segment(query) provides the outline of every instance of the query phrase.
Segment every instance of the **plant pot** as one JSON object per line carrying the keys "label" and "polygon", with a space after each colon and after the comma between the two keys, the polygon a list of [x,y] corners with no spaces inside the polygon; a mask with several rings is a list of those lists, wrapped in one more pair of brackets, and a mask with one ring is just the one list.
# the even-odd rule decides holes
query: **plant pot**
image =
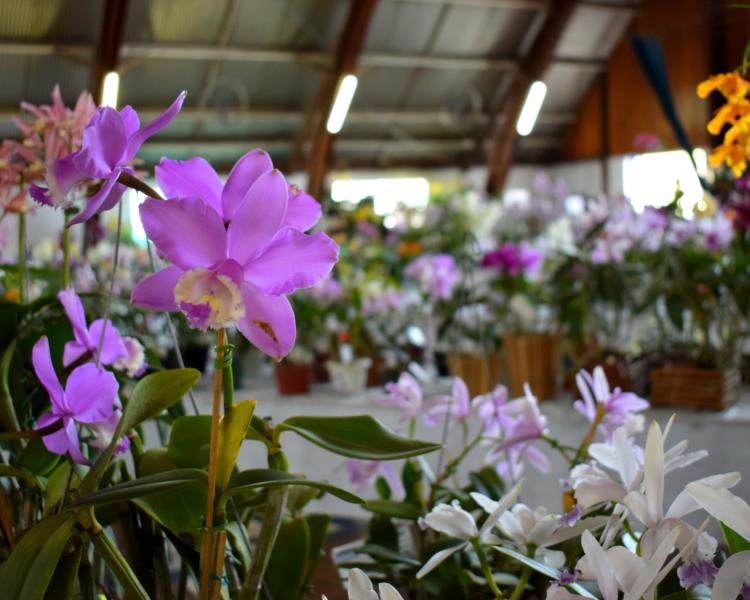
{"label": "plant pot", "polygon": [[556,335],[546,334],[521,334],[519,335],[504,335],[503,340],[503,348],[507,365],[510,391],[512,396],[520,396],[524,394],[524,384],[528,383],[535,396],[542,401],[555,398],[557,382],[558,352],[559,340]]}
{"label": "plant pot", "polygon": [[362,392],[366,388],[368,370],[372,363],[371,358],[360,358],[348,363],[344,363],[336,361],[328,361],[326,364],[334,390],[348,394],[354,394]]}
{"label": "plant pot", "polygon": [[738,368],[729,368],[721,370],[686,366],[666,365],[658,368],[652,368],[649,373],[651,403],[656,406],[675,406],[686,407],[701,410],[723,410],[737,401],[740,378],[740,374]]}
{"label": "plant pot", "polygon": [[496,352],[485,355],[474,353],[452,353],[447,355],[447,362],[449,373],[464,380],[472,397],[489,392],[500,382],[501,365],[500,354]]}
{"label": "plant pot", "polygon": [[284,361],[276,364],[275,368],[275,372],[278,390],[281,395],[289,395],[308,394],[310,393],[312,377],[312,365]]}
{"label": "plant pot", "polygon": [[319,383],[326,383],[330,381],[329,374],[325,363],[331,358],[331,354],[327,352],[325,353],[316,353],[312,367],[313,371],[313,381]]}
{"label": "plant pot", "polygon": [[372,357],[372,363],[367,372],[367,376],[366,387],[378,387],[382,385],[383,381],[383,376],[385,364],[385,360],[379,356]]}

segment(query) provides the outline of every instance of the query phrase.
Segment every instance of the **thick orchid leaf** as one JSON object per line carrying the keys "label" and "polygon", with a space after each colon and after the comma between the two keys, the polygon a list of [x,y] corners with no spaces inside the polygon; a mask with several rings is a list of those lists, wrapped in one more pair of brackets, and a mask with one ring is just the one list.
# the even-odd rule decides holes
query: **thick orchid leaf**
{"label": "thick orchid leaf", "polygon": [[104,488],[82,497],[70,505],[72,509],[88,506],[94,506],[130,500],[141,497],[170,491],[189,483],[204,483],[207,478],[206,472],[199,469],[176,469],[146,476]]}
{"label": "thick orchid leaf", "polygon": [[[50,475],[46,484],[44,491],[44,497],[45,515],[53,514],[56,510],[61,499],[68,489],[73,489],[77,488],[80,482],[80,478],[75,471],[71,474],[72,463],[66,461],[60,463]],[[70,485],[67,483],[70,479]]]}
{"label": "thick orchid leaf", "polygon": [[194,368],[165,370],[153,373],[139,380],[132,392],[111,442],[95,463],[82,482],[80,489],[81,494],[86,494],[96,490],[108,466],[120,437],[128,431],[146,420],[157,416],[163,411],[180,400],[184,394],[194,386],[200,378],[200,372]]}
{"label": "thick orchid leaf", "polygon": [[374,559],[378,562],[384,562],[401,563],[416,567],[421,567],[422,562],[411,556],[384,546],[376,544],[367,544],[351,549],[354,554],[366,554]]}
{"label": "thick orchid leaf", "polygon": [[60,598],[76,598],[76,584],[78,580],[78,571],[84,548],[84,544],[79,541],[71,551],[64,552],[59,561],[48,586],[47,592],[44,596],[44,600],[56,600]]}
{"label": "thick orchid leaf", "polygon": [[20,431],[20,426],[16,414],[15,408],[8,381],[9,372],[16,346],[16,342],[14,339],[5,350],[0,358],[0,425],[2,425],[4,432],[15,432]]}
{"label": "thick orchid leaf", "polygon": [[[169,491],[164,491],[134,499],[133,503],[149,515],[175,536],[193,548],[197,548],[200,540],[201,533],[200,529],[205,509],[207,487],[204,480],[185,484]],[[146,452],[140,460],[139,471],[142,477],[172,472],[178,468],[165,448],[156,448]]]}
{"label": "thick orchid leaf", "polygon": [[395,460],[424,454],[440,449],[441,445],[397,436],[376,419],[368,415],[359,416],[313,417],[300,416],[287,419],[276,427],[278,431],[293,431],[309,441],[336,454],[353,458],[369,460]]}
{"label": "thick orchid leaf", "polygon": [[389,500],[373,499],[365,502],[362,507],[367,510],[376,514],[388,517],[409,520],[417,520],[423,513],[422,508],[418,505],[412,503]]}
{"label": "thick orchid leaf", "polygon": [[44,519],[26,533],[0,570],[0,589],[5,598],[22,598],[30,600],[40,600],[44,597],[59,561],[72,532],[76,517],[70,513],[64,513]]}
{"label": "thick orchid leaf", "polygon": [[209,461],[211,416],[206,415],[177,417],[172,424],[168,446],[168,452],[170,457],[178,467],[183,468],[193,467],[198,468],[206,467]]}
{"label": "thick orchid leaf", "polygon": [[280,598],[297,599],[301,597],[306,575],[306,567],[310,557],[310,532],[307,522],[303,517],[282,523],[264,576],[264,582],[268,587],[271,598]]}
{"label": "thick orchid leaf", "polygon": [[[558,579],[561,573],[560,571],[514,550],[501,546],[492,546],[495,550],[509,557],[554,580]],[[587,598],[592,598],[596,599],[596,596],[594,595],[581,585],[576,583],[573,583],[566,586],[578,594]]]}
{"label": "thick orchid leaf", "polygon": [[221,496],[219,500],[220,505],[224,504],[231,497],[241,493],[263,488],[270,488],[293,485],[307,486],[319,489],[350,503],[360,504],[364,502],[361,498],[345,490],[324,482],[314,481],[283,471],[271,469],[251,469],[239,473],[230,479],[228,488]]}
{"label": "thick orchid leaf", "polygon": [[241,446],[245,439],[256,404],[252,399],[236,403],[221,419],[217,453],[216,487],[220,491],[226,489],[232,474]]}
{"label": "thick orchid leaf", "polygon": [[719,522],[720,527],[724,536],[731,554],[750,550],[750,541],[739,534],[723,522]]}
{"label": "thick orchid leaf", "polygon": [[160,371],[146,376],[137,383],[124,410],[122,421],[122,432],[126,432],[135,427],[144,421],[157,416],[163,411],[179,401],[200,379],[200,372],[195,369],[186,368]]}
{"label": "thick orchid leaf", "polygon": [[315,572],[320,559],[325,555],[325,549],[330,521],[330,516],[323,514],[308,514],[303,517],[307,524],[309,532],[309,547],[308,558],[305,567],[305,573],[303,585],[307,585]]}
{"label": "thick orchid leaf", "polygon": [[48,451],[40,438],[31,438],[24,448],[19,456],[17,464],[21,468],[37,476],[46,476],[50,474],[61,460],[61,456]]}

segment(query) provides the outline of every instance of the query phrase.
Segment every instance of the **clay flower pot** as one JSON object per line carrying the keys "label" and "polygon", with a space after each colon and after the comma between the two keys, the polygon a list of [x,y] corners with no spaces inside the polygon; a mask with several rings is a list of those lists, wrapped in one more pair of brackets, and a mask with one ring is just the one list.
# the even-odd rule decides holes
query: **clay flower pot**
{"label": "clay flower pot", "polygon": [[278,390],[281,395],[286,395],[309,394],[310,392],[312,377],[312,365],[283,361],[275,365],[275,372]]}

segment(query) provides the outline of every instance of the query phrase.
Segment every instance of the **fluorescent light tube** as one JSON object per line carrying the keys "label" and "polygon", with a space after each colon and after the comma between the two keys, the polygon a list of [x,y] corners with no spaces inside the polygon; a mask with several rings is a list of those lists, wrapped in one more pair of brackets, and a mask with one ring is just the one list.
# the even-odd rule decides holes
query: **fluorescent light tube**
{"label": "fluorescent light tube", "polygon": [[332,134],[338,134],[342,128],[348,112],[358,84],[358,79],[354,74],[349,74],[340,79],[337,89],[336,96],[329,114],[326,127],[328,132]]}
{"label": "fluorescent light tube", "polygon": [[535,81],[530,87],[525,100],[516,124],[516,130],[520,136],[527,136],[532,132],[547,91],[547,86],[541,81]]}
{"label": "fluorescent light tube", "polygon": [[117,108],[119,85],[119,74],[115,71],[111,71],[106,74],[103,82],[100,105],[115,108]]}

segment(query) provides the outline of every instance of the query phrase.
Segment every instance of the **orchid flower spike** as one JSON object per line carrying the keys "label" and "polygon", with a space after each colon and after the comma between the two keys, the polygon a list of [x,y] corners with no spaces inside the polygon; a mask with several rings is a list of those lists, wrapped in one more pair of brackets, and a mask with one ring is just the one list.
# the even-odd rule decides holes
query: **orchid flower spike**
{"label": "orchid flower spike", "polygon": [[312,198],[295,188],[290,189],[281,173],[273,167],[269,156],[259,149],[248,153],[237,162],[224,185],[209,164],[201,157],[182,162],[163,159],[156,169],[157,182],[169,199],[164,202],[149,198],[139,207],[144,229],[160,253],[173,264],[141,280],[132,291],[133,304],[154,310],[184,313],[192,327],[200,330],[225,328],[236,325],[244,336],[260,350],[280,360],[293,348],[296,332],[294,313],[286,296],[297,289],[309,287],[328,275],[338,258],[338,246],[322,232],[307,236],[304,231],[312,227],[320,216],[320,208]]}
{"label": "orchid flower spike", "polygon": [[62,455],[69,454],[72,460],[80,464],[88,464],[87,460],[80,451],[80,441],[78,435],[78,424],[93,425],[108,421],[119,406],[118,391],[118,384],[113,374],[92,363],[88,363],[74,369],[68,378],[64,390],[52,365],[48,340],[46,336],[39,339],[32,350],[32,363],[38,378],[49,394],[52,409],[40,417],[37,428],[41,429],[62,421],[62,428],[43,437],[42,441],[50,452]]}
{"label": "orchid flower spike", "polygon": [[[478,540],[482,543],[496,543],[500,540],[491,533],[492,528],[497,524],[503,514],[514,504],[520,493],[521,485],[516,485],[496,503],[492,512],[479,529],[472,515],[460,507],[457,500],[450,505],[439,502],[423,519],[424,524],[434,530],[462,540],[460,544],[438,551],[425,564],[416,575],[417,579],[424,577],[448,558],[455,553],[468,548],[473,540]],[[486,506],[486,501],[493,502],[488,498],[479,493],[473,492],[471,497],[481,506]]]}
{"label": "orchid flower spike", "polygon": [[85,208],[70,221],[71,225],[87,221],[96,214],[113,208],[124,194],[126,187],[117,181],[121,174],[133,172],[130,164],[145,141],[168,125],[181,109],[187,92],[182,92],[165,112],[146,125],[141,126],[137,113],[131,106],[125,106],[120,112],[110,107],[100,107],[91,119],[83,134],[82,146],[80,150],[53,162],[47,166],[46,177],[47,189],[33,184],[29,192],[37,202],[54,207],[70,205],[68,196],[74,185],[86,179],[103,180],[101,189],[86,200]]}

